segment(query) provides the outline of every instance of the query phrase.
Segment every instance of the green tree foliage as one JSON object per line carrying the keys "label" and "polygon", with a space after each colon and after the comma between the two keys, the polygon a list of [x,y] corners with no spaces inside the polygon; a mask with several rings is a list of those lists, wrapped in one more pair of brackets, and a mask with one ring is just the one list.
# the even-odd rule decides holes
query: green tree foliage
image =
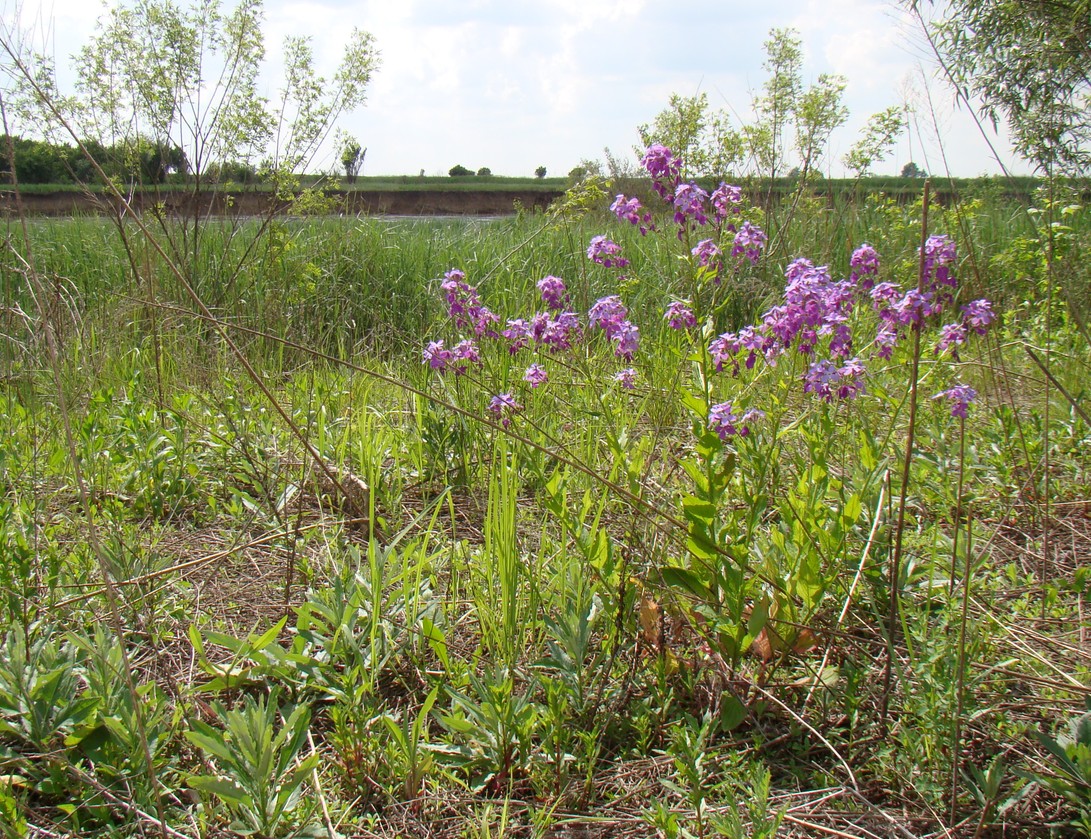
{"label": "green tree foliage", "polygon": [[341,163],[345,171],[346,179],[349,184],[354,184],[361,168],[366,154],[366,148],[362,150],[358,140],[350,136],[345,136],[342,141],[341,150]]}
{"label": "green tree foliage", "polygon": [[264,157],[271,172],[290,173],[306,169],[342,112],[360,105],[379,59],[370,34],[354,29],[339,66],[329,80],[317,72],[308,39],[289,36],[283,46],[285,77],[277,99],[271,101],[260,94],[257,81],[265,56],[261,0],[243,0],[228,13],[214,0],[196,0],[188,7],[174,0],[137,0],[114,6],[100,22],[97,31],[77,57],[79,103],[74,112],[64,115],[85,135],[106,146],[120,146],[139,157],[141,148],[181,150],[182,156],[160,156],[158,183],[165,172],[190,170],[197,179],[215,162],[236,161],[248,166]]}
{"label": "green tree foliage", "polygon": [[914,162],[909,162],[903,166],[901,173],[901,177],[915,179],[923,179],[927,177],[927,172],[921,168]]}
{"label": "green tree foliage", "polygon": [[858,179],[871,173],[872,167],[887,157],[895,141],[905,128],[906,122],[901,109],[897,106],[892,106],[873,115],[869,118],[859,139],[842,159],[845,166]]}
{"label": "green tree foliage", "polygon": [[[952,0],[939,6],[942,15],[931,26],[935,45],[951,80],[967,98],[977,97],[986,116],[995,124],[1002,118],[1008,120],[1016,152],[1046,169],[1085,170],[1091,162],[1091,4],[1091,0]],[[920,0],[910,0],[910,5],[919,11]]]}
{"label": "green tree foliage", "polygon": [[724,110],[710,110],[707,94],[701,93],[691,97],[672,94],[667,107],[656,116],[652,124],[639,126],[638,131],[641,141],[640,153],[655,142],[668,147],[684,160],[688,176],[702,176],[714,178],[724,178],[737,169],[744,156],[744,144],[740,133],[731,127],[730,117]]}
{"label": "green tree foliage", "polygon": [[449,176],[454,178],[461,177],[467,177],[473,175],[473,171],[460,164],[457,164],[449,170]]}
{"label": "green tree foliage", "polygon": [[767,79],[752,103],[754,121],[737,127],[726,109],[710,109],[707,93],[700,93],[690,97],[672,94],[666,107],[653,121],[638,128],[641,141],[640,151],[654,143],[665,145],[682,158],[686,166],[685,176],[721,179],[741,174],[746,167],[758,174],[775,177],[793,167],[798,168],[804,180],[810,178],[820,165],[831,133],[845,122],[849,114],[842,99],[846,82],[842,76],[822,74],[813,85],[804,87],[802,75],[802,42],[794,29],[773,29],[765,43]]}
{"label": "green tree foliage", "polygon": [[540,166],[535,169],[535,177],[539,179],[544,179],[547,174],[547,168],[544,166]]}
{"label": "green tree foliage", "polygon": [[490,167],[480,167],[476,173],[477,177],[491,177],[492,173]]}

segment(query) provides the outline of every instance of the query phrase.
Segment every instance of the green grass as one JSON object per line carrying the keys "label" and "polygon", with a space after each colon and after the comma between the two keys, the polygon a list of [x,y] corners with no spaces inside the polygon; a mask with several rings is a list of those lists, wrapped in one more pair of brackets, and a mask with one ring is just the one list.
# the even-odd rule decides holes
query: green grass
{"label": "green grass", "polygon": [[[1045,823],[1090,818],[1083,752],[1060,737],[1082,711],[1090,666],[1083,645],[1091,429],[1082,417],[1091,349],[1079,324],[1085,312],[1087,210],[1066,214],[1049,282],[1040,217],[989,191],[930,214],[929,230],[958,240],[959,303],[989,295],[1002,321],[964,346],[958,361],[934,353],[938,322],[922,331],[918,401],[901,532],[897,526],[909,419],[912,340],[902,340],[889,360],[872,358],[870,304],[850,316],[869,375],[858,399],[825,402],[802,390],[809,360],[796,353],[717,374],[705,349],[718,333],[741,330],[782,299],[785,265],[803,256],[845,278],[853,248],[868,240],[883,256],[883,279],[914,285],[922,206],[890,197],[811,199],[745,213],[771,233],[768,257],[713,283],[687,256],[707,227],[676,238],[669,217],[648,237],[610,216],[601,197],[589,213],[526,214],[492,221],[338,219],[209,221],[198,229],[167,221],[146,238],[130,223],[127,247],[107,219],[27,220],[28,244],[13,221],[0,267],[0,632],[0,822],[79,836],[138,836],[162,821],[186,836],[293,835],[302,827],[345,835],[543,835],[577,825],[636,835],[808,836],[826,830],[1000,831],[1031,835]],[[481,363],[463,376],[430,372],[420,354],[431,339],[454,346],[470,332],[449,319],[439,281],[457,267],[501,322],[542,311],[535,283],[548,274],[563,277],[587,332],[573,352],[508,352],[507,343],[481,338]],[[611,293],[622,297],[642,339],[631,361],[585,321],[591,304]],[[709,409],[724,402],[765,411],[747,436],[719,439]],[[619,272],[589,262],[585,250],[598,232],[616,239],[632,263]],[[934,395],[959,380],[980,391],[963,426]],[[674,299],[693,303],[703,325],[689,334],[667,328],[662,311]],[[1035,348],[1078,407],[1047,383],[1024,349]],[[534,390],[521,378],[532,359],[547,368],[550,381]],[[498,417],[487,406],[506,391],[521,409]],[[197,314],[187,283],[219,319],[219,328]],[[637,387],[624,389],[614,375],[632,365]]]}

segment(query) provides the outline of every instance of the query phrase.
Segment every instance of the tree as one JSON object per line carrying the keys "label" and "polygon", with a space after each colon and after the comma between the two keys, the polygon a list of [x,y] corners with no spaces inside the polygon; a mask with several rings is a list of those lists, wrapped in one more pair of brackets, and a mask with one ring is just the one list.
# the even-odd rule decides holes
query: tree
{"label": "tree", "polygon": [[927,173],[914,162],[908,162],[902,168],[900,177],[914,179],[923,179],[927,177]]}
{"label": "tree", "polygon": [[449,176],[454,178],[461,177],[467,177],[473,175],[473,171],[459,164],[457,164],[449,170]]}
{"label": "tree", "polygon": [[366,156],[366,148],[362,149],[358,141],[353,137],[346,135],[343,139],[341,154],[341,163],[345,170],[346,179],[349,184],[354,184]]}
{"label": "tree", "polygon": [[539,179],[544,179],[547,174],[547,170],[545,166],[538,166],[535,171],[535,177]]}
{"label": "tree", "polygon": [[796,30],[775,28],[770,31],[769,38],[764,44],[766,56],[763,66],[769,74],[762,88],[763,94],[755,98],[753,107],[758,119],[747,131],[750,147],[761,168],[772,178],[780,171],[784,157],[784,135],[793,115],[802,86],[802,43]]}
{"label": "tree", "polygon": [[844,164],[858,179],[869,174],[873,166],[887,157],[895,141],[905,128],[906,124],[901,107],[893,106],[875,114],[869,118],[860,138],[842,159]]}
{"label": "tree", "polygon": [[306,169],[343,111],[362,105],[368,83],[379,64],[372,35],[358,30],[352,31],[340,64],[329,80],[316,73],[310,42],[304,37],[290,36],[284,43],[285,78],[277,99],[271,101],[259,94],[258,78],[265,56],[261,0],[245,0],[225,14],[217,0],[194,0],[189,7],[176,0],[133,0],[116,5],[100,20],[97,31],[77,57],[79,103],[67,117],[81,126],[81,136],[93,138],[105,145],[151,146],[181,149],[197,182],[213,162],[230,160],[248,163],[267,157],[272,172],[289,175]]}
{"label": "tree", "polygon": [[[943,6],[942,16],[930,26],[934,45],[952,84],[966,97],[977,97],[985,116],[996,125],[1002,116],[1008,121],[1016,152],[1044,169],[1085,170],[1091,163],[1091,12],[1091,0],[951,0]],[[919,13],[920,0],[906,0]]]}
{"label": "tree", "polygon": [[477,177],[491,177],[492,173],[490,167],[481,167],[476,173]]}

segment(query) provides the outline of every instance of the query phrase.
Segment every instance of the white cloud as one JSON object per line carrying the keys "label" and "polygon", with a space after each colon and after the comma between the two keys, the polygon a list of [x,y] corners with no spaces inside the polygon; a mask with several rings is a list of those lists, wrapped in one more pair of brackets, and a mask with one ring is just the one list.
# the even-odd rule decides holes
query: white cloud
{"label": "white cloud", "polygon": [[[497,0],[266,0],[269,91],[276,91],[281,74],[278,50],[285,34],[311,36],[319,73],[332,74],[351,26],[374,33],[383,62],[370,87],[367,107],[343,119],[343,127],[368,146],[367,173],[444,172],[456,163],[490,166],[495,173],[528,174],[538,165],[564,173],[582,158],[599,156],[604,145],[623,152],[636,141],[636,125],[652,120],[672,93],[708,92],[710,103],[748,119],[751,97],[764,78],[762,44],[773,26],[796,26],[805,44],[805,79],[831,71],[847,77],[846,102],[853,114],[848,126],[834,137],[829,159],[835,160],[850,146],[868,114],[904,99],[903,78],[914,73],[921,51],[903,12],[885,0],[790,0],[762,5],[705,0],[670,6],[639,0],[539,0],[521,3]],[[51,31],[61,61],[87,39],[101,6],[79,0],[23,0],[23,18]],[[965,115],[951,111],[941,86],[936,86],[937,113],[955,172],[969,174],[996,169]],[[923,154],[903,141],[897,156]],[[8,21],[11,0],[0,0]],[[915,129],[914,144],[928,133]],[[928,156],[939,157],[933,144]]]}

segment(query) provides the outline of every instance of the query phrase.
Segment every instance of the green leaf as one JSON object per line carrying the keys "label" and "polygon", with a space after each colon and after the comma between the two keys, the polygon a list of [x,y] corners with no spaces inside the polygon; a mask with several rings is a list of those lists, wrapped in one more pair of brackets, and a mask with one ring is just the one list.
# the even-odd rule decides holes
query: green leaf
{"label": "green leaf", "polygon": [[718,559],[720,553],[716,544],[710,535],[701,528],[692,528],[687,539],[687,548],[693,556],[701,560],[709,561]]}
{"label": "green leaf", "polygon": [[747,718],[747,710],[744,704],[733,694],[725,693],[721,698],[720,719],[720,731],[732,731]]}
{"label": "green leaf", "polygon": [[191,776],[188,780],[189,786],[194,789],[212,794],[230,806],[253,806],[253,799],[239,785],[232,781],[211,776]]}
{"label": "green leaf", "polygon": [[688,520],[698,522],[710,526],[714,523],[716,515],[716,507],[712,503],[691,495],[687,495],[682,500],[683,513]]}
{"label": "green leaf", "polygon": [[695,572],[691,570],[674,566],[668,566],[661,569],[661,576],[665,585],[669,587],[682,590],[702,600],[711,600],[711,591]]}
{"label": "green leaf", "polygon": [[842,512],[842,518],[843,526],[849,527],[855,524],[859,519],[862,513],[862,502],[858,494],[853,493],[846,502]]}
{"label": "green leaf", "polygon": [[235,753],[228,747],[221,734],[200,721],[194,721],[194,727],[200,726],[202,730],[192,730],[184,732],[185,738],[208,754],[218,758],[230,764],[235,763]]}

